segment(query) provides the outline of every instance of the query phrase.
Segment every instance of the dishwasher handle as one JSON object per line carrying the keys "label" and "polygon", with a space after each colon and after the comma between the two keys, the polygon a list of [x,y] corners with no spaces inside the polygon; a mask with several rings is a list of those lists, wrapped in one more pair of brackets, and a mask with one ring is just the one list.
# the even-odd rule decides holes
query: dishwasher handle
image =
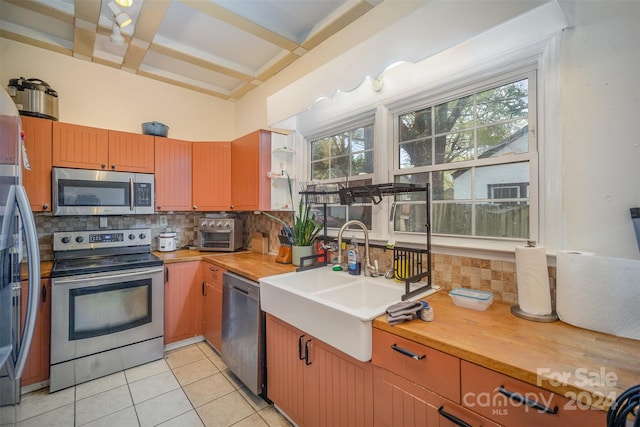
{"label": "dishwasher handle", "polygon": [[232,273],[226,272],[223,275],[223,286],[229,290],[238,293],[240,293],[254,300],[259,301],[259,284],[238,275]]}

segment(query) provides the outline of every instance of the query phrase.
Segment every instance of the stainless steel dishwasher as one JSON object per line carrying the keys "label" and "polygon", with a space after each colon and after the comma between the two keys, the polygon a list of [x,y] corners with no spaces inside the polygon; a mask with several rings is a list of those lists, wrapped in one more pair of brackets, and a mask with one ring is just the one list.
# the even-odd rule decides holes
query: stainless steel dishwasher
{"label": "stainless steel dishwasher", "polygon": [[251,391],[257,395],[263,394],[265,386],[263,379],[265,366],[264,361],[264,314],[261,310],[259,299],[260,292],[259,284],[233,273],[225,272],[223,276],[223,307],[221,355],[224,362],[229,368]]}

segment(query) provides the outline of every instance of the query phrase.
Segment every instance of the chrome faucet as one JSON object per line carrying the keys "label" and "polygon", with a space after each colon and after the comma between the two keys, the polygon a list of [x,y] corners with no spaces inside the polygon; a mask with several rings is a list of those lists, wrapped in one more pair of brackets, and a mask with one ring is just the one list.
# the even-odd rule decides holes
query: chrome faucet
{"label": "chrome faucet", "polygon": [[350,220],[345,223],[340,229],[338,233],[338,260],[341,264],[342,260],[342,236],[344,231],[351,225],[356,225],[360,227],[363,231],[365,239],[365,255],[364,276],[371,276],[378,275],[377,269],[370,264],[369,247],[369,242],[368,231],[364,223],[360,221],[356,220]]}

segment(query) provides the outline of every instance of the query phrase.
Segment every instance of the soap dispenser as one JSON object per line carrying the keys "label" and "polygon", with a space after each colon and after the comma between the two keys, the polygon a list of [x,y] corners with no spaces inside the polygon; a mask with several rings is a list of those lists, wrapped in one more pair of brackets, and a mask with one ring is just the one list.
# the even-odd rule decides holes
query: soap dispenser
{"label": "soap dispenser", "polygon": [[348,252],[348,273],[352,275],[361,275],[361,260],[356,239],[353,235],[351,241],[351,245]]}

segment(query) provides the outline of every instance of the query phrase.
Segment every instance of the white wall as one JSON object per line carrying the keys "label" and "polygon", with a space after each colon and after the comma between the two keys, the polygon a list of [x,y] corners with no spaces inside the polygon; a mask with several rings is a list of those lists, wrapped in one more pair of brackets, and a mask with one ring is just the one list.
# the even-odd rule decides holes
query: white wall
{"label": "white wall", "polygon": [[59,120],[64,122],[137,133],[141,133],[141,122],[158,121],[169,126],[169,137],[193,141],[204,140],[230,140],[234,138],[235,107],[234,103],[104,66],[6,39],[0,37],[0,82],[5,89],[11,77],[39,78],[47,82],[59,95]]}
{"label": "white wall", "polygon": [[564,31],[561,44],[562,131],[563,159],[562,181],[563,185],[563,205],[566,247],[570,249],[591,251],[604,256],[640,259],[628,208],[640,206],[640,1],[575,1],[570,4],[575,27]]}

